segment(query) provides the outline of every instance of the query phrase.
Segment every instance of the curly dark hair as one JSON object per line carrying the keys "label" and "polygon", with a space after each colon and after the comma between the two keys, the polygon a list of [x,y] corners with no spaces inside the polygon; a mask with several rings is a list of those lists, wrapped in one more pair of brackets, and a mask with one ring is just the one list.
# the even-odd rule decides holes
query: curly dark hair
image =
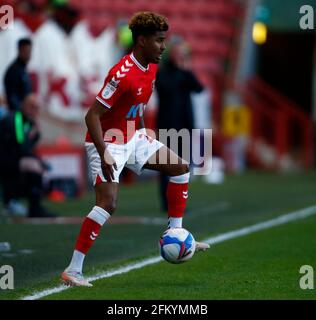
{"label": "curly dark hair", "polygon": [[139,35],[151,35],[158,31],[166,31],[170,28],[169,27],[167,19],[163,16],[156,14],[152,12],[137,12],[131,19],[129,23],[129,27],[132,33],[133,41],[135,44]]}

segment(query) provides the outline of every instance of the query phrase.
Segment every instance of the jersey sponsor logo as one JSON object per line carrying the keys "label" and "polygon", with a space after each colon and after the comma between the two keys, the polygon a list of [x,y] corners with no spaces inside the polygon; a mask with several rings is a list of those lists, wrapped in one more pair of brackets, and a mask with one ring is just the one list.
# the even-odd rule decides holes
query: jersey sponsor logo
{"label": "jersey sponsor logo", "polygon": [[137,95],[141,95],[142,93],[142,88],[138,88]]}
{"label": "jersey sponsor logo", "polygon": [[133,105],[130,109],[126,116],[126,119],[135,118],[136,118],[138,114],[139,117],[142,117],[145,109],[146,108],[146,104],[141,103],[137,105]]}
{"label": "jersey sponsor logo", "polygon": [[102,96],[104,99],[108,99],[112,97],[112,96],[116,90],[118,86],[113,86],[115,85],[111,84],[112,79],[109,83],[108,82],[102,92]]}

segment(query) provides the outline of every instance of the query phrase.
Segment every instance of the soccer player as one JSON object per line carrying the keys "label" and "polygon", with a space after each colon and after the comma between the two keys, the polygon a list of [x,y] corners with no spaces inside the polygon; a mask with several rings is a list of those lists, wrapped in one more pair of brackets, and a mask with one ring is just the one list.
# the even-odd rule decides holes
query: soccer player
{"label": "soccer player", "polygon": [[[166,18],[151,12],[141,12],[133,16],[129,23],[132,34],[134,45],[132,53],[123,57],[109,72],[100,91],[85,118],[88,130],[85,144],[89,162],[93,177],[96,196],[96,203],[84,221],[75,245],[75,249],[70,263],[61,276],[62,283],[72,286],[93,286],[81,275],[85,256],[98,236],[101,228],[111,216],[115,210],[119,184],[119,175],[125,166],[140,174],[144,168],[159,171],[167,174],[170,178],[167,191],[168,207],[168,228],[182,227],[182,220],[186,206],[186,201],[188,197],[189,165],[183,161],[173,152],[157,140],[146,135],[143,119],[143,112],[152,93],[159,61],[165,48],[165,42],[168,25]],[[196,250],[205,250],[209,248],[208,244],[196,242]],[[166,158],[168,161],[159,161]]]}

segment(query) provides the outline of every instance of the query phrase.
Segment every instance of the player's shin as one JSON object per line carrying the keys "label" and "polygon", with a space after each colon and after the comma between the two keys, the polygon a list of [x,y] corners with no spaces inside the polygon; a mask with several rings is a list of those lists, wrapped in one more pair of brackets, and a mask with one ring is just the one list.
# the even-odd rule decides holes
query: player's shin
{"label": "player's shin", "polygon": [[68,270],[75,271],[81,273],[82,271],[83,263],[85,256],[93,244],[97,237],[103,224],[110,218],[110,214],[100,207],[94,206],[90,213],[87,216],[83,222],[81,229],[76,242],[75,248],[71,262],[67,269]]}
{"label": "player's shin", "polygon": [[168,184],[167,191],[168,213],[168,228],[182,228],[182,220],[186,208],[186,204],[188,196],[188,185],[190,173],[185,173],[185,174],[177,176],[170,177]]}

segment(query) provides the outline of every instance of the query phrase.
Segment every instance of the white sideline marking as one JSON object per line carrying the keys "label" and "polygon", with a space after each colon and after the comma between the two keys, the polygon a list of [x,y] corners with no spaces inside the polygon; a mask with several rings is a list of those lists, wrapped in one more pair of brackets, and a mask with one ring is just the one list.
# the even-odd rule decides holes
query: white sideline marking
{"label": "white sideline marking", "polygon": [[[312,215],[316,214],[316,205],[309,207],[283,215],[273,219],[236,230],[228,232],[215,236],[208,238],[203,241],[212,244],[223,242],[227,240],[236,238],[256,232],[262,230],[266,229],[287,223],[293,221],[306,218]],[[115,270],[112,270],[87,278],[88,281],[93,281],[114,276],[120,274],[126,273],[132,270],[138,269],[146,266],[160,262],[163,259],[159,256],[155,256],[157,257],[148,258],[136,263],[132,263],[124,267],[121,267]],[[69,288],[61,285],[57,287],[37,292],[31,295],[21,298],[21,300],[36,300],[52,294],[60,292]]]}
{"label": "white sideline marking", "polygon": [[315,214],[316,214],[316,205],[309,207],[290,213],[286,214],[270,220],[236,230],[229,232],[224,233],[204,240],[206,242],[210,244],[214,244],[222,242],[231,239],[239,237],[253,233],[259,231],[287,223],[293,221],[306,218]]}
{"label": "white sideline marking", "polygon": [[[149,265],[154,264],[162,260],[164,260],[159,256],[156,257],[148,258],[141,261],[140,262],[132,263],[124,267],[121,267],[115,270],[110,270],[100,274],[90,277],[85,278],[89,281],[88,282],[97,280],[114,276],[120,274],[126,273],[132,270],[138,269]],[[67,289],[69,289],[69,287],[61,285],[59,286],[51,289],[47,289],[39,292],[35,292],[34,294],[21,298],[21,300],[36,300],[52,294],[61,292]]]}

